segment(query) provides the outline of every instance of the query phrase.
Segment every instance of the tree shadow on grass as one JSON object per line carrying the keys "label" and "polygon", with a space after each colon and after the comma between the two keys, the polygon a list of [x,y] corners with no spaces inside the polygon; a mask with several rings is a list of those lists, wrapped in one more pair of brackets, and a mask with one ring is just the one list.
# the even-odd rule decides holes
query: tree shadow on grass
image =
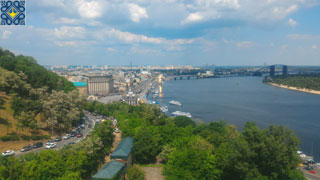
{"label": "tree shadow on grass", "polygon": [[0,109],[4,109],[3,105],[5,104],[5,100],[7,100],[7,98],[3,96],[0,96]]}
{"label": "tree shadow on grass", "polygon": [[10,124],[8,120],[0,117],[0,124],[7,125],[9,125]]}

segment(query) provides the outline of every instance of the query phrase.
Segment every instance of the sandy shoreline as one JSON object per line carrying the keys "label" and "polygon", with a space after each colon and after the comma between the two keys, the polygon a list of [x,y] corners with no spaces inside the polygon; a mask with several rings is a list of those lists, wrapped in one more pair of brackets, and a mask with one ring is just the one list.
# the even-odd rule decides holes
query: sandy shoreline
{"label": "sandy shoreline", "polygon": [[292,90],[303,92],[314,94],[320,95],[320,91],[312,90],[304,88],[302,89],[295,87],[288,86],[279,84],[272,83],[268,82],[267,84],[277,87],[283,88],[287,89]]}

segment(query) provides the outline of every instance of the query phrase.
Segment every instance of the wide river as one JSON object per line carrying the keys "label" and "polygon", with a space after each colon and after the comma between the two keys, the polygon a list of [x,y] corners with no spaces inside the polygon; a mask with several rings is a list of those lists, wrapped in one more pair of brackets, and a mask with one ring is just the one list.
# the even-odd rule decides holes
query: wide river
{"label": "wide river", "polygon": [[[320,95],[316,95],[302,92],[294,91],[276,87],[262,83],[262,77],[234,77],[230,78],[199,79],[181,80],[173,80],[167,81],[163,84],[161,96],[158,101],[162,105],[167,105],[169,109],[168,115],[177,110],[191,113],[194,121],[202,121],[206,123],[214,121],[224,120],[229,123],[236,125],[240,131],[246,122],[251,121],[255,122],[260,128],[265,128],[272,124],[285,126],[293,130],[300,139],[301,143],[300,147],[302,151],[308,155],[313,155],[316,161],[320,161]],[[169,105],[169,100],[176,100],[182,102],[182,107],[178,107],[173,105]]]}

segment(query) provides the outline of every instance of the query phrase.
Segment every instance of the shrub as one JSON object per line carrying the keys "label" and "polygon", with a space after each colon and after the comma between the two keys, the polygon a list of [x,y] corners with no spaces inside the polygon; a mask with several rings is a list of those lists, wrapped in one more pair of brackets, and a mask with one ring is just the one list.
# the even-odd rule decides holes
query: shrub
{"label": "shrub", "polygon": [[21,138],[24,140],[28,140],[26,141],[31,140],[39,140],[50,139],[50,136],[46,135],[30,135],[32,136],[25,135],[21,135]]}
{"label": "shrub", "polygon": [[181,127],[185,127],[189,126],[196,127],[196,123],[190,118],[182,116],[177,116],[176,118],[175,116],[174,123],[177,125],[175,126]]}
{"label": "shrub", "polygon": [[128,180],[144,180],[145,176],[144,173],[138,166],[134,165],[135,166],[130,166],[132,167],[128,168],[127,173]]}
{"label": "shrub", "polygon": [[6,135],[1,137],[0,136],[1,141],[5,142],[10,141],[16,141],[20,140],[20,137],[17,135]]}

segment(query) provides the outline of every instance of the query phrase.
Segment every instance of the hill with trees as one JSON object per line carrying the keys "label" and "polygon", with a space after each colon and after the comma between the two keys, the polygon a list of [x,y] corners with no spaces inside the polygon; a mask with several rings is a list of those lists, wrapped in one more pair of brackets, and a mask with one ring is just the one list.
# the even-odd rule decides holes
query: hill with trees
{"label": "hill with trees", "polygon": [[297,169],[299,158],[296,152],[298,148],[299,141],[292,131],[281,126],[271,126],[266,129],[261,129],[254,123],[248,122],[241,133],[235,127],[224,122],[212,122],[208,124],[198,124],[190,123],[191,119],[183,117],[168,117],[161,113],[157,106],[143,104],[136,106],[132,106],[122,103],[117,103],[106,105],[96,102],[89,102],[86,109],[92,112],[117,118],[123,137],[130,136],[134,137],[134,162],[140,164],[145,164],[154,163],[160,160],[164,167],[164,174],[168,180],[234,180],[277,180],[281,179],[300,180],[305,179],[303,174]]}
{"label": "hill with trees", "polygon": [[79,97],[78,92],[72,83],[39,65],[33,58],[20,55],[16,56],[12,53],[6,50],[0,49],[0,124],[0,140],[4,141],[21,140],[31,140],[29,139],[39,140],[45,138],[49,138],[48,134],[53,132],[60,133],[68,130],[79,121],[82,114],[83,105],[84,101]]}

